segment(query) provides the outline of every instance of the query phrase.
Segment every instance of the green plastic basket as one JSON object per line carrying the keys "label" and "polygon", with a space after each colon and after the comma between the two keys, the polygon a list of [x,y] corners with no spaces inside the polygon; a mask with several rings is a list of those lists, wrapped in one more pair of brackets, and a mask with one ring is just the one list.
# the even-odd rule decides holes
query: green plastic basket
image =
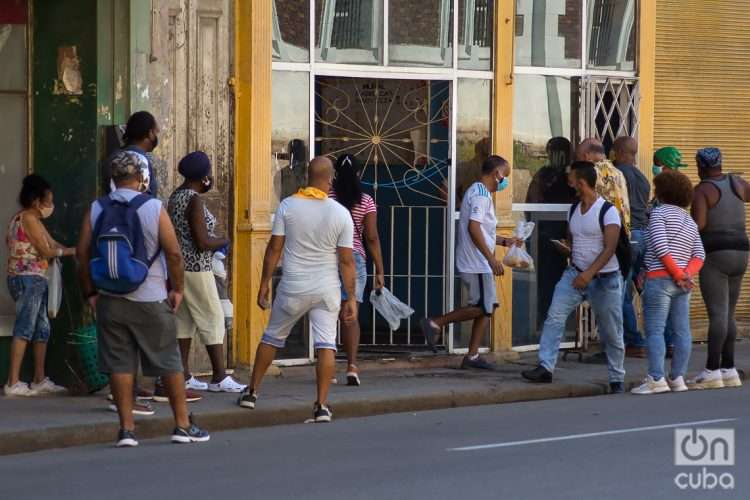
{"label": "green plastic basket", "polygon": [[90,393],[94,393],[109,384],[109,380],[108,376],[99,372],[98,357],[97,334],[97,330],[95,325],[90,325],[81,328],[69,334],[68,343],[74,348],[78,362],[78,370]]}

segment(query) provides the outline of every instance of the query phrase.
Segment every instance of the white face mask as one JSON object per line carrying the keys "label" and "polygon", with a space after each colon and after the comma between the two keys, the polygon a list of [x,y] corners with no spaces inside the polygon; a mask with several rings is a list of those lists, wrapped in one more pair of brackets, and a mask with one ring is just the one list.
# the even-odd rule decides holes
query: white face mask
{"label": "white face mask", "polygon": [[55,207],[53,203],[52,205],[48,206],[41,206],[39,210],[40,210],[42,219],[46,219],[50,217],[54,212]]}

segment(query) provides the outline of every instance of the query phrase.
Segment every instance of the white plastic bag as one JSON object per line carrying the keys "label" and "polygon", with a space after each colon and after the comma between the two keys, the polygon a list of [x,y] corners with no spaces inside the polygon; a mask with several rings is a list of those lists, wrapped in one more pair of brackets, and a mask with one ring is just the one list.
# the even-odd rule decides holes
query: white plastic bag
{"label": "white plastic bag", "polygon": [[221,252],[214,252],[212,259],[212,270],[214,275],[220,279],[225,280],[227,276],[226,267],[225,269],[224,261],[227,257]]}
{"label": "white plastic bag", "polygon": [[414,310],[394,296],[386,287],[379,290],[373,290],[370,295],[370,301],[375,309],[388,323],[391,329],[395,331],[399,328],[401,320],[407,318],[413,314]]}
{"label": "white plastic bag", "polygon": [[52,259],[48,269],[48,316],[53,319],[57,317],[59,311],[61,306],[63,292],[62,271],[62,264],[59,259]]}
{"label": "white plastic bag", "polygon": [[[503,260],[503,264],[509,267],[519,269],[530,271],[534,271],[534,263],[532,258],[525,248],[525,243],[519,246],[513,245],[506,254]],[[524,241],[530,237],[533,232],[535,226],[535,222],[518,221],[513,233],[514,238]]]}

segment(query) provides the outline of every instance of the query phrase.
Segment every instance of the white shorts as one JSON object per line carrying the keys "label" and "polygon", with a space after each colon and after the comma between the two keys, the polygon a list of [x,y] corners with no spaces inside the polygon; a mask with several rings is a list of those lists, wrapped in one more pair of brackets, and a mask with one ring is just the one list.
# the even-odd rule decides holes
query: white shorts
{"label": "white shorts", "polygon": [[183,301],[176,314],[177,339],[191,339],[197,336],[204,345],[212,345],[223,344],[226,331],[224,313],[219,296],[213,272],[185,272],[185,288]]}
{"label": "white shorts", "polygon": [[298,295],[288,295],[278,290],[273,303],[270,320],[260,342],[279,348],[283,348],[292,328],[305,314],[309,314],[309,324],[313,339],[315,349],[328,349],[336,351],[336,344],[337,324],[340,307],[340,296],[338,288],[334,294]]}

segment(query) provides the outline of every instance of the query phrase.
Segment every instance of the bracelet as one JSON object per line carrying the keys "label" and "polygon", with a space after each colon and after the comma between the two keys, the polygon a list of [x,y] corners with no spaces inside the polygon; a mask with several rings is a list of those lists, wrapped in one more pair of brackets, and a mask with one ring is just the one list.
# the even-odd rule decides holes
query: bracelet
{"label": "bracelet", "polygon": [[62,257],[63,255],[63,249],[59,248],[57,250],[57,257]]}

